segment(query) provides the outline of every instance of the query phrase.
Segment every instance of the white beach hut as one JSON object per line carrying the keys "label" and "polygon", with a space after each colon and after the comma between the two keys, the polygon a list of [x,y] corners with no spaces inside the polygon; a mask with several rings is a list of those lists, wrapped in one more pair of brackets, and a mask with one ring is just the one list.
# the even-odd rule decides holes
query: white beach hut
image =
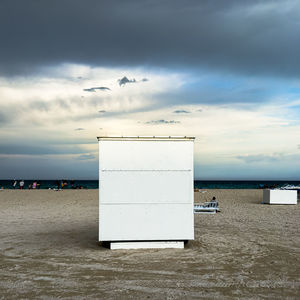
{"label": "white beach hut", "polygon": [[276,204],[283,205],[287,204],[288,205],[295,204],[293,205],[297,204],[297,191],[295,190],[274,190],[267,189],[263,190],[263,203],[266,204]]}
{"label": "white beach hut", "polygon": [[111,249],[124,248],[183,248],[183,241],[194,239],[193,190],[193,157],[194,137],[170,136],[124,136],[120,137],[98,137],[99,147],[99,241],[110,241]]}

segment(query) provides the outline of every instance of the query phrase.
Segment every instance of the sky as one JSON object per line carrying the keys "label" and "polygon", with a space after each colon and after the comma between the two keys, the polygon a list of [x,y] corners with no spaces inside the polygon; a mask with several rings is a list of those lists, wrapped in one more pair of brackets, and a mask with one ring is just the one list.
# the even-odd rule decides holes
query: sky
{"label": "sky", "polygon": [[56,179],[60,178],[79,179],[98,179],[98,147],[97,136],[116,135],[180,135],[196,137],[194,151],[195,179],[220,180],[300,180],[300,0],[275,1],[201,0],[134,0],[118,1],[84,0],[54,0],[48,1],[26,0],[0,0],[0,179]]}

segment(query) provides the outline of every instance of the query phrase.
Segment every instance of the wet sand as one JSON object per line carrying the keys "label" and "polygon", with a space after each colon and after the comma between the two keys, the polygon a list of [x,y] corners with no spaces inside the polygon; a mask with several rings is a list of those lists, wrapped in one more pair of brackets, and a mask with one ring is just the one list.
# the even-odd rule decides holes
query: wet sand
{"label": "wet sand", "polygon": [[0,192],[0,299],[51,299],[55,298],[72,299],[198,299],[300,299],[300,205],[292,206],[279,206],[261,205],[262,197],[262,190],[209,190],[205,193],[195,193],[195,203],[209,200],[215,195],[219,201],[222,212],[214,215],[195,214],[195,240],[187,244],[185,249],[149,250],[109,250],[100,246],[97,242],[98,226],[98,190],[82,190],[57,192],[45,190],[33,191],[5,191]]}

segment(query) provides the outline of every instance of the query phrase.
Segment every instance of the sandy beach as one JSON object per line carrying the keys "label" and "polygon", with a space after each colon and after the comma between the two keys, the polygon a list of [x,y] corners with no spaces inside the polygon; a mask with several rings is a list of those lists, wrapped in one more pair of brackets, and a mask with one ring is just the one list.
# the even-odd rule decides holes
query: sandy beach
{"label": "sandy beach", "polygon": [[157,299],[300,299],[300,205],[284,206],[261,205],[262,197],[262,190],[211,190],[195,193],[195,203],[209,200],[216,195],[222,212],[214,215],[195,214],[195,240],[188,243],[185,249],[149,250],[108,250],[97,243],[98,225],[98,190],[67,190],[59,192],[46,190],[32,191],[27,190],[21,191],[6,190],[0,192],[0,266],[1,270],[0,291],[0,299],[51,299],[55,298],[72,299],[142,299],[146,298]]}

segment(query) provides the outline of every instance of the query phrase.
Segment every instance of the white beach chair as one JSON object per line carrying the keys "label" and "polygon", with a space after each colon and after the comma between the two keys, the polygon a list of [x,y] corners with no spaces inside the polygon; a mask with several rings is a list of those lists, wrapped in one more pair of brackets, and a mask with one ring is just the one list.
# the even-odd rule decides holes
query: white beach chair
{"label": "white beach chair", "polygon": [[219,211],[220,211],[218,207],[218,202],[216,201],[212,201],[214,202],[207,202],[200,204],[194,204],[194,213],[205,213],[214,214]]}

